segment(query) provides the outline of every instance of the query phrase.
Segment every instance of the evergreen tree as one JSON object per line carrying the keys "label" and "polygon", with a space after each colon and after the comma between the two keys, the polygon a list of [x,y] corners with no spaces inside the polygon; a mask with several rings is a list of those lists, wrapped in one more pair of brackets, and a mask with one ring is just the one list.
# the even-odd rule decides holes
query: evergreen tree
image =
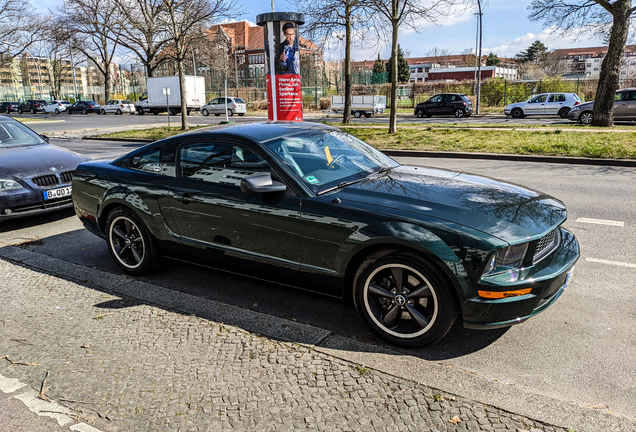
{"label": "evergreen tree", "polygon": [[383,84],[387,82],[386,77],[386,70],[384,62],[381,59],[378,53],[378,57],[374,64],[373,69],[373,73],[371,79],[371,84]]}
{"label": "evergreen tree", "polygon": [[491,52],[487,58],[486,61],[486,66],[499,66],[501,65],[501,61],[496,54],[495,54]]}
{"label": "evergreen tree", "polygon": [[528,62],[537,63],[545,59],[548,55],[548,50],[546,46],[538,40],[531,44],[529,48],[516,54],[515,57],[518,61],[523,62]]}
{"label": "evergreen tree", "polygon": [[[409,82],[410,78],[410,68],[407,61],[404,58],[404,54],[399,45],[398,46],[398,53],[397,57],[398,67],[398,77],[397,81],[402,83]],[[388,81],[391,82],[391,70],[390,66],[392,57],[388,60],[387,67],[386,67],[388,75]]]}
{"label": "evergreen tree", "polygon": [[378,57],[374,64],[373,69],[373,73],[386,73],[386,70],[384,62],[381,60],[380,55],[379,53],[378,56]]}

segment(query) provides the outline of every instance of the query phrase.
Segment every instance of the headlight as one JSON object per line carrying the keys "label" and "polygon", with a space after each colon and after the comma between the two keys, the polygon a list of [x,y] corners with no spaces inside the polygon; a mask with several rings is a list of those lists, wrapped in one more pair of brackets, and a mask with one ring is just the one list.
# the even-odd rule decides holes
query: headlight
{"label": "headlight", "polygon": [[528,247],[528,243],[511,246],[497,250],[493,255],[490,261],[487,265],[482,276],[487,276],[507,272],[512,272],[511,276],[514,282],[518,279],[519,268],[521,269]]}
{"label": "headlight", "polygon": [[22,189],[23,187],[17,182],[13,180],[4,179],[0,179],[0,192],[2,192],[12,190]]}

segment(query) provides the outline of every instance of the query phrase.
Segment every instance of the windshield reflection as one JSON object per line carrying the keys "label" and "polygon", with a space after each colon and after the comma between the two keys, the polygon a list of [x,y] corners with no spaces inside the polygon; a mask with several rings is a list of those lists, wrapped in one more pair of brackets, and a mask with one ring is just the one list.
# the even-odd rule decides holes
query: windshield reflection
{"label": "windshield reflection", "polygon": [[41,144],[47,143],[37,134],[17,121],[4,121],[0,123],[0,148],[10,147],[25,146]]}

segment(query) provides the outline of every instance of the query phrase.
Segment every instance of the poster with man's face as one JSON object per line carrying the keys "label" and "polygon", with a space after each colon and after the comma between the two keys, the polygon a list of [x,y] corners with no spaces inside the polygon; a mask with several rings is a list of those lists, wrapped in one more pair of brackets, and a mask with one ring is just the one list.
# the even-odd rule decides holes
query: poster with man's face
{"label": "poster with man's face", "polygon": [[291,74],[300,75],[300,60],[297,25],[293,22],[280,21],[280,41],[277,46],[276,63],[276,70],[277,74]]}

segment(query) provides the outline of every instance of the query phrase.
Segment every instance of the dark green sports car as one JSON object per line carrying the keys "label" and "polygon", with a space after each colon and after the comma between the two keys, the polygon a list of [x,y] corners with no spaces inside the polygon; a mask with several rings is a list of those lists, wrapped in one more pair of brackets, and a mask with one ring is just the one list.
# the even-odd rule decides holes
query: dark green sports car
{"label": "dark green sports car", "polygon": [[81,164],[74,175],[72,197],[77,214],[88,230],[105,238],[114,261],[127,273],[142,274],[157,270],[161,256],[171,256],[352,301],[363,320],[378,335],[394,344],[415,347],[440,341],[460,315],[465,327],[487,329],[519,323],[548,308],[564,292],[580,253],[575,235],[561,227],[567,216],[563,203],[545,194],[482,177],[419,167],[402,166],[358,139],[330,126],[302,123],[263,123],[237,125],[178,136],[155,142],[111,162],[98,161]]}

